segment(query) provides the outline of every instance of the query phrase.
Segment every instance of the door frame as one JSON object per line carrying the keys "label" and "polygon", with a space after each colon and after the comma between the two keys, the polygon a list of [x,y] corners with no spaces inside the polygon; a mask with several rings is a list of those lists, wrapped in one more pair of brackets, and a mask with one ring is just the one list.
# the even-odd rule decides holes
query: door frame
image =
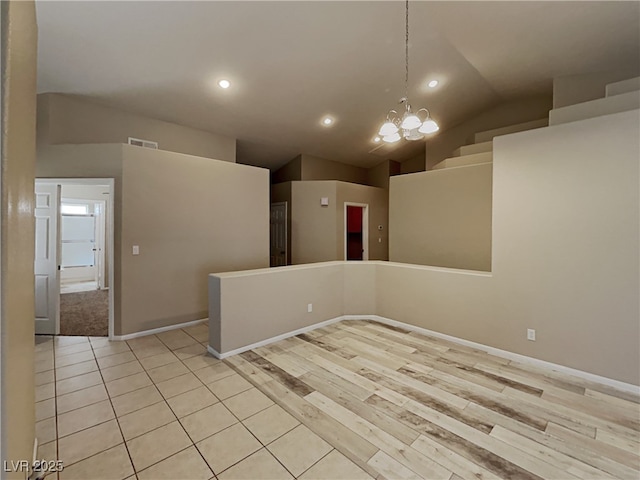
{"label": "door frame", "polygon": [[343,260],[347,261],[347,223],[348,219],[347,214],[347,206],[361,207],[363,208],[362,213],[362,230],[363,256],[362,261],[369,261],[369,205],[367,204],[351,202],[344,202],[344,208],[343,212],[344,220],[343,241],[344,245],[343,252]]}
{"label": "door frame", "polygon": [[[62,186],[67,185],[77,185],[104,186],[108,187],[109,193],[108,198],[104,200],[107,207],[107,214],[105,220],[105,245],[110,253],[107,263],[109,272],[108,276],[109,280],[108,299],[109,310],[108,315],[108,338],[113,341],[114,335],[114,289],[115,291],[114,274],[114,202],[115,182],[114,178],[44,178],[36,177],[36,181],[42,183],[57,184]],[[55,330],[59,333],[59,320]]]}

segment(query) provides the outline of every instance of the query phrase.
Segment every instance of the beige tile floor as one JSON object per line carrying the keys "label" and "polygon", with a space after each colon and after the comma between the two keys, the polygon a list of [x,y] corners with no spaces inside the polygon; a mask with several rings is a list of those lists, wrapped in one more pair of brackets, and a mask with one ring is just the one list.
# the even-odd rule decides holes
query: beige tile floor
{"label": "beige tile floor", "polygon": [[177,480],[200,479],[281,479],[370,478],[366,473],[245,380],[227,365],[205,353],[209,329],[205,324],[122,342],[111,342],[101,337],[36,337],[36,433],[40,444],[38,458],[63,461],[64,469],[56,478],[54,473],[46,478],[73,479],[168,479]]}

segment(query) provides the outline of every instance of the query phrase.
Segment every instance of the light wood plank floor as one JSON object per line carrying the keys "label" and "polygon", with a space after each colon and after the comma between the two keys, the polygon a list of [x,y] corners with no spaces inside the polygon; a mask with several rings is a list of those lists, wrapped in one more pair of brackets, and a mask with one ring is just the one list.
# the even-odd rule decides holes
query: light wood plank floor
{"label": "light wood plank floor", "polygon": [[337,324],[294,337],[229,358],[225,361],[280,406],[374,478],[425,478],[432,479],[491,478],[509,479],[640,478],[640,398],[606,386],[553,371],[516,363],[456,344],[368,321],[345,321]]}

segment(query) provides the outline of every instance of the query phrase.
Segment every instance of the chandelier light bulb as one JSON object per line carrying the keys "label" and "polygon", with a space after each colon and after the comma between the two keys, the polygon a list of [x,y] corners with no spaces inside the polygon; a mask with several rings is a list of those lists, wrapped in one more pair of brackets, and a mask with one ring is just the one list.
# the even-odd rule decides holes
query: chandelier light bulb
{"label": "chandelier light bulb", "polygon": [[219,81],[218,84],[221,88],[226,89],[230,87],[230,82],[228,81],[229,80],[223,79]]}
{"label": "chandelier light bulb", "polygon": [[383,137],[392,135],[398,132],[398,128],[393,122],[389,121],[386,121],[381,127],[378,133],[378,135],[383,136]]}
{"label": "chandelier light bulb", "polygon": [[390,135],[385,136],[384,135],[382,140],[387,143],[394,143],[400,140],[402,138],[397,130],[395,133]]}
{"label": "chandelier light bulb", "polygon": [[419,127],[422,123],[418,116],[414,114],[407,114],[403,119],[402,123],[401,124],[401,128],[408,130],[412,130]]}
{"label": "chandelier light bulb", "polygon": [[433,133],[439,130],[439,127],[435,121],[430,118],[429,118],[423,122],[421,127],[418,130],[420,133],[427,134]]}

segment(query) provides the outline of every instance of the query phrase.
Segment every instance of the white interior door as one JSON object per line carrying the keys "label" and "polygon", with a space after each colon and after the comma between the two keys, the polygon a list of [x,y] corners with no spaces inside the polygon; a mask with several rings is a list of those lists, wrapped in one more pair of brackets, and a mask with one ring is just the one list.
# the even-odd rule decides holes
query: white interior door
{"label": "white interior door", "polygon": [[287,202],[271,203],[270,231],[271,241],[271,267],[287,265]]}
{"label": "white interior door", "polygon": [[58,224],[60,204],[60,185],[56,184],[36,182],[35,193],[35,262],[34,266],[35,276],[35,334],[59,334],[59,292],[60,288],[59,279],[59,233]]}

